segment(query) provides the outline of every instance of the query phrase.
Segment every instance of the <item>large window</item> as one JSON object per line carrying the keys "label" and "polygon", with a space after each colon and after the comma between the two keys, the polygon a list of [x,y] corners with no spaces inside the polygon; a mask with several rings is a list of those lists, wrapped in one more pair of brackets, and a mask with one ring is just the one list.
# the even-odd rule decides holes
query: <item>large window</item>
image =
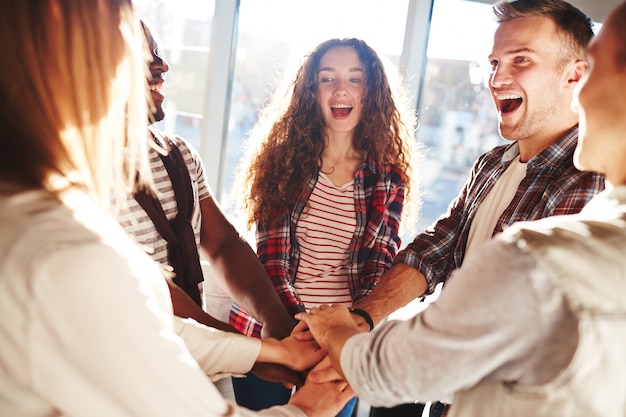
{"label": "large window", "polygon": [[419,97],[418,110],[420,125],[417,135],[418,140],[427,147],[427,159],[422,170],[424,199],[418,230],[428,226],[440,215],[446,212],[447,206],[457,194],[468,175],[469,170],[477,156],[496,145],[505,142],[499,137],[497,117],[487,86],[488,76],[488,59],[496,26],[490,5],[463,0],[434,0],[428,42],[426,64]]}
{"label": "large window", "polygon": [[164,121],[158,123],[157,127],[169,133],[174,133],[187,139],[198,150],[201,145],[201,122],[204,113],[206,90],[206,76],[208,68],[211,34],[215,4],[214,0],[134,0],[134,5],[140,18],[147,22],[159,38],[160,53],[165,57],[170,67],[163,90],[167,97],[164,106],[166,114]]}
{"label": "large window", "polygon": [[[422,212],[416,228],[418,232],[429,226],[441,215],[447,211],[448,206],[461,189],[477,156],[497,145],[506,142],[499,136],[497,116],[487,85],[488,79],[488,56],[491,50],[496,25],[490,5],[463,0],[434,0],[432,11],[424,72],[417,107],[420,124],[416,139],[427,148],[427,157],[421,170],[423,189],[423,201]],[[416,300],[392,314],[390,318],[407,318],[422,310],[439,296],[440,286],[435,293],[424,301]]]}

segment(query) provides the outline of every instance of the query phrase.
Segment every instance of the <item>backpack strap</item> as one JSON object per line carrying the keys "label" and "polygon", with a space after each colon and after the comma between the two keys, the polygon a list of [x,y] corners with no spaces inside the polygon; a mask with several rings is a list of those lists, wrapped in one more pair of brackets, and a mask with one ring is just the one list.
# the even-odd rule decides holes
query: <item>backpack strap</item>
{"label": "backpack strap", "polygon": [[173,219],[168,220],[158,199],[151,193],[144,189],[135,192],[134,197],[150,218],[159,233],[167,243],[168,261],[175,273],[174,282],[184,290],[198,305],[202,304],[198,284],[204,280],[193,228],[191,224],[191,219],[193,214],[195,198],[190,175],[181,152],[174,141],[167,137],[162,137],[153,131],[155,142],[165,150],[166,154],[159,154],[171,181],[177,205],[177,214]]}

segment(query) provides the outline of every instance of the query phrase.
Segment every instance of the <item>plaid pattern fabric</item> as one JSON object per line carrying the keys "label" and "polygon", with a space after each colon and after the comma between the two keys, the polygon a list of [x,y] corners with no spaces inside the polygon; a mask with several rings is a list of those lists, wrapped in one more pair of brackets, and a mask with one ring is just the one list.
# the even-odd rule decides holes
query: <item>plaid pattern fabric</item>
{"label": "plaid pattern fabric", "polygon": [[[354,188],[357,226],[350,247],[350,259],[348,280],[353,303],[366,296],[375,286],[384,272],[389,269],[401,243],[398,232],[404,199],[405,183],[402,173],[394,166],[378,166],[369,156],[355,173]],[[295,235],[296,226],[317,181],[317,176],[310,180],[294,207],[284,215],[280,227],[270,228],[263,224],[257,224],[257,253],[272,280],[276,290],[291,315],[305,310],[294,285],[300,254]],[[229,323],[246,335],[260,337],[261,324],[257,322],[248,314],[235,304],[231,310]]]}
{"label": "plaid pattern fabric", "polygon": [[[394,263],[405,263],[417,269],[426,277],[429,287],[427,294],[431,294],[437,284],[446,280],[455,268],[460,267],[464,258],[467,239],[472,221],[479,206],[510,163],[519,153],[518,142],[512,144],[498,147],[481,156],[474,165],[470,176],[459,195],[450,205],[447,212],[421,233],[395,258]],[[522,181],[512,201],[499,218],[493,234],[499,233],[507,226],[515,222],[535,220],[555,215],[572,214],[579,212],[593,196],[604,189],[604,178],[600,174],[579,171],[573,164],[573,156],[578,136],[577,127],[567,133],[563,138],[544,150],[540,154],[528,161],[526,177]]]}

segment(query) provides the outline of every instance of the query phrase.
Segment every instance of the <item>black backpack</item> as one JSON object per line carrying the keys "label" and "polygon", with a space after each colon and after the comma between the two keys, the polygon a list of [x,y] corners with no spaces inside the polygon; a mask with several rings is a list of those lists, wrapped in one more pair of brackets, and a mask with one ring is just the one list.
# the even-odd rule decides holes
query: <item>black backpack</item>
{"label": "black backpack", "polygon": [[169,137],[162,137],[154,131],[153,136],[157,144],[165,150],[165,154],[159,153],[161,159],[166,169],[172,184],[177,205],[177,215],[172,220],[168,220],[158,199],[151,193],[144,189],[135,192],[134,198],[149,216],[159,233],[167,242],[168,260],[175,274],[173,281],[187,293],[198,305],[203,305],[198,284],[204,280],[193,228],[191,224],[191,219],[194,208],[194,195],[190,175],[182,155],[175,142]]}

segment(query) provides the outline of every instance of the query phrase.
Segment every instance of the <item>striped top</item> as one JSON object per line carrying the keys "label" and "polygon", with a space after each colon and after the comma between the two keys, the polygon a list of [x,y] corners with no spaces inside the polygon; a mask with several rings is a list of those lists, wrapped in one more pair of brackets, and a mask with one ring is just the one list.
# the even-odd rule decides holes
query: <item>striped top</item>
{"label": "striped top", "polygon": [[354,180],[337,187],[325,174],[319,173],[319,180],[313,190],[307,207],[301,217],[296,228],[296,238],[301,250],[301,256],[295,280],[295,287],[307,310],[323,304],[337,304],[352,305],[348,279],[348,269],[351,240],[356,230],[356,215],[354,201]]}
{"label": "striped top", "polygon": [[[152,221],[133,197],[129,194],[127,203],[118,216],[118,220],[126,232],[139,243],[154,260],[164,265],[168,265],[167,243],[157,231]],[[197,152],[180,137],[174,137],[173,140],[177,145],[184,159],[190,173],[194,195],[194,211],[192,217],[192,224],[195,234],[196,244],[199,245],[200,237],[201,215],[198,202],[211,195],[202,162]],[[167,172],[156,150],[149,148],[150,166],[156,187],[157,196],[168,219],[173,219],[177,213],[177,208],[174,191]],[[152,133],[162,135],[165,134],[155,129],[151,128]]]}
{"label": "striped top", "polygon": [[[379,281],[381,276],[390,268],[401,242],[398,232],[404,199],[405,185],[404,176],[397,166],[389,164],[378,164],[371,156],[367,156],[362,165],[357,168],[354,177],[354,200],[356,227],[350,243],[347,280],[353,304],[366,297]],[[301,249],[296,237],[296,230],[314,188],[319,180],[318,171],[304,184],[294,205],[277,214],[281,219],[274,223],[257,222],[256,229],[257,253],[261,262],[265,267],[283,304],[292,315],[306,310],[295,287],[296,274],[299,269]],[[259,337],[263,326],[234,303],[228,322],[244,334]]]}

